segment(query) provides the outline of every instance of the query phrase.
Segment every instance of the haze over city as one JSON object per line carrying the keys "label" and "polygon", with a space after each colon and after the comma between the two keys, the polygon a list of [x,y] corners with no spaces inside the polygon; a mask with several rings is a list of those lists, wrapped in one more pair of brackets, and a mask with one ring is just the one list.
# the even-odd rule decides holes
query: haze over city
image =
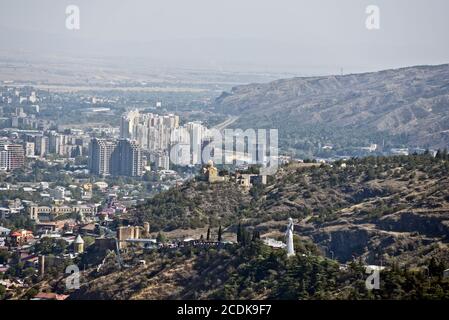
{"label": "haze over city", "polygon": [[[436,300],[424,309],[427,313],[449,299],[449,25],[448,0],[42,0],[0,0],[0,310],[2,316],[9,300],[162,300],[143,304],[143,315],[182,319],[194,318],[281,319],[282,312],[301,316],[308,306],[316,317],[343,305],[345,319],[350,313],[362,318],[366,312],[383,320],[387,315],[381,301],[399,307],[402,319],[422,306],[415,301]],[[40,314],[64,316],[71,311],[84,312],[80,302],[69,304],[34,304],[29,308],[11,304],[15,316],[33,318]],[[139,306],[119,303],[95,307],[102,317],[116,307],[132,314]],[[358,304],[364,311],[356,314],[351,307],[364,299],[380,304]],[[328,304],[328,300],[347,300],[352,304]],[[412,301],[395,305],[396,300]]]}
{"label": "haze over city", "polygon": [[[447,63],[449,56],[449,44],[447,40],[449,3],[444,0],[421,1],[417,0],[374,1],[362,0],[335,1],[331,0],[307,1],[288,0],[274,1],[269,0],[223,1],[194,0],[150,1],[87,0],[67,1],[44,0],[40,1],[6,0],[0,3],[1,54],[16,57],[17,53],[27,54],[33,58],[44,56],[66,56],[74,58],[113,57],[115,62],[124,65],[136,57],[141,65],[169,66],[173,68],[195,68],[230,71],[286,72],[299,75],[338,74],[342,72],[364,72],[413,65]],[[72,4],[79,6],[81,15],[81,30],[71,31],[65,28],[65,7]],[[366,30],[366,7],[372,3],[380,8],[381,30]]]}

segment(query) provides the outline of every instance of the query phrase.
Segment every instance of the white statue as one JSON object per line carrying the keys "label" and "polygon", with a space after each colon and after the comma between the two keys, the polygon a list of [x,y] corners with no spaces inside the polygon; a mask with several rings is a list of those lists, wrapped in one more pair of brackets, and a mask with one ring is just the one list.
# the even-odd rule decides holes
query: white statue
{"label": "white statue", "polygon": [[288,220],[288,225],[286,234],[287,250],[287,256],[291,256],[295,255],[293,240],[293,235],[294,227],[293,220],[294,219],[290,218]]}

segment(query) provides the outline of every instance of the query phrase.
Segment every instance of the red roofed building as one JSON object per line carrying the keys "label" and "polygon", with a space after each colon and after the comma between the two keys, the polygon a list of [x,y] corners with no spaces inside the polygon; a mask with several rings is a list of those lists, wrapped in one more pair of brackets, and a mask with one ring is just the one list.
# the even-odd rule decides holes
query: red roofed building
{"label": "red roofed building", "polygon": [[20,229],[13,232],[9,235],[12,245],[16,246],[20,246],[25,244],[29,242],[34,239],[33,233],[30,231],[22,229]]}

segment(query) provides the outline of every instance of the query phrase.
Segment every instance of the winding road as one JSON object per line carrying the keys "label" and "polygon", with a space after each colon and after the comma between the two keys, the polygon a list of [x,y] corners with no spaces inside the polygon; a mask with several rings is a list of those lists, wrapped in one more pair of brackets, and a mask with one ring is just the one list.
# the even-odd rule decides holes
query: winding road
{"label": "winding road", "polygon": [[229,126],[233,123],[238,120],[239,117],[237,116],[230,116],[230,117],[221,123],[213,127],[212,129],[215,129],[221,131],[225,129],[225,128]]}

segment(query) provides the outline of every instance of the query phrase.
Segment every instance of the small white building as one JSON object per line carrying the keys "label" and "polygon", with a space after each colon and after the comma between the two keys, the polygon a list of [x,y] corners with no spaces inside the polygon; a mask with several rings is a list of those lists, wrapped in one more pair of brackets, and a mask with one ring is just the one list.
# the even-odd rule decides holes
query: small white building
{"label": "small white building", "polygon": [[6,237],[10,234],[11,230],[3,227],[1,225],[0,228],[0,237]]}

